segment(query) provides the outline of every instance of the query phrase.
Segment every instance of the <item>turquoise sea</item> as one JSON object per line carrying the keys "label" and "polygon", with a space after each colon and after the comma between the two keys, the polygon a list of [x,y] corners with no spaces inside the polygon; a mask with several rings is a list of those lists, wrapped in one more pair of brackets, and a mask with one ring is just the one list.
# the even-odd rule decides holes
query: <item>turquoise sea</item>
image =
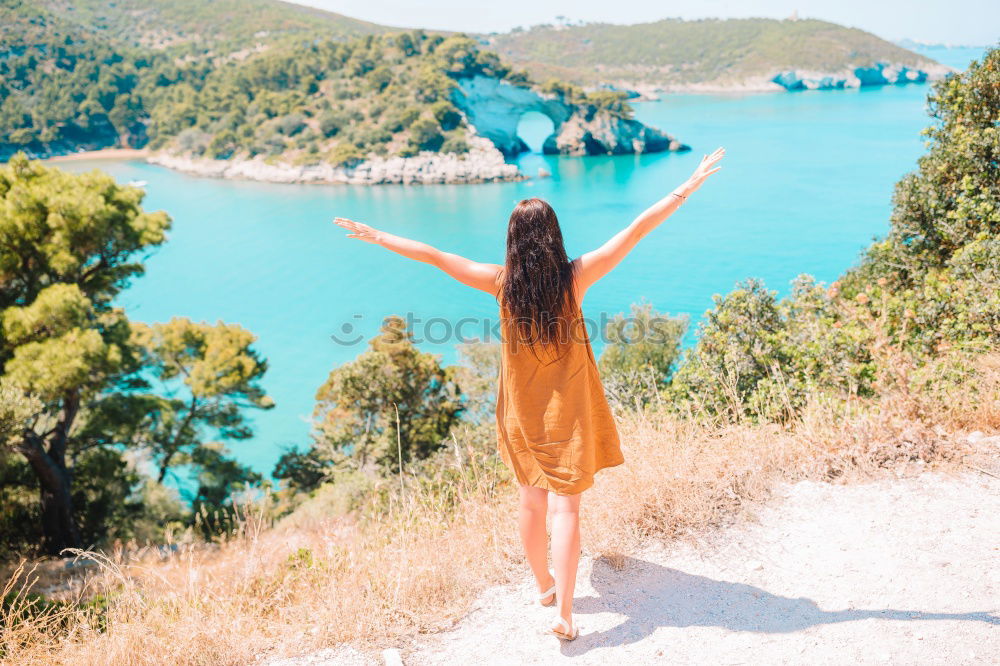
{"label": "turquoise sea", "polygon": [[[761,94],[679,95],[636,105],[637,118],[670,132],[693,148],[691,153],[617,157],[563,158],[529,154],[520,158],[524,170],[533,176],[543,165],[553,176],[519,183],[454,186],[388,186],[366,187],[267,184],[194,178],[140,162],[104,160],[61,164],[69,170],[105,169],[120,181],[147,180],[145,208],[168,211],[174,222],[169,241],[146,259],[147,271],[120,298],[131,319],[152,322],[182,315],[196,320],[236,322],[258,335],[257,347],[270,364],[264,385],[278,407],[255,415],[256,437],[233,445],[235,456],[268,476],[283,447],[308,444],[314,393],[332,368],[357,356],[387,314],[408,314],[420,320],[421,347],[455,362],[454,337],[442,340],[461,318],[495,318],[496,302],[423,265],[394,256],[377,247],[349,240],[330,222],[335,215],[349,217],[483,261],[502,262],[507,215],[518,199],[537,195],[550,201],[559,215],[571,256],[594,248],[686,178],[702,155],[721,145],[728,150],[723,170],[587,295],[584,310],[589,319],[626,311],[632,303],[647,300],[658,310],[699,318],[712,303],[712,294],[725,293],[739,280],[757,276],[783,295],[794,277],[805,272],[829,283],[850,266],[873,237],[886,232],[894,182],[913,167],[925,148],[919,131],[930,123],[925,111],[926,85],[908,85],[859,90]],[[927,54],[957,68],[983,53],[978,49],[933,49]],[[524,118],[522,135],[536,147],[549,129],[545,118]],[[483,325],[466,324],[463,333],[474,338]],[[337,344],[332,337],[363,339],[355,345]]]}

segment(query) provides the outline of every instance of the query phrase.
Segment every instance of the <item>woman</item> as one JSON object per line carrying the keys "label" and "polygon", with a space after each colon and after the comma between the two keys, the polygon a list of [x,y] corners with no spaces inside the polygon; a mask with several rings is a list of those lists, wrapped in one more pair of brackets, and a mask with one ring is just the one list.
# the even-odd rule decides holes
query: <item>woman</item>
{"label": "woman", "polygon": [[[500,305],[502,349],[496,408],[499,453],[520,483],[519,530],[527,559],[539,590],[538,601],[548,607],[558,602],[558,614],[549,632],[568,641],[579,635],[571,614],[580,547],[579,510],[582,492],[591,486],[596,471],[623,463],[617,431],[602,389],[591,347],[582,323],[580,305],[589,287],[614,268],[638,242],[668,217],[717,170],[725,151],[721,148],[704,157],[690,179],[638,216],[632,223],[599,248],[572,261],[568,260],[556,215],[550,206],[540,199],[521,200],[509,218],[505,265],[480,263],[340,217],[335,223],[351,232],[348,237],[374,243],[409,258],[434,265],[462,283],[493,295]],[[553,573],[547,567],[546,516],[550,501],[553,509],[552,532]]]}

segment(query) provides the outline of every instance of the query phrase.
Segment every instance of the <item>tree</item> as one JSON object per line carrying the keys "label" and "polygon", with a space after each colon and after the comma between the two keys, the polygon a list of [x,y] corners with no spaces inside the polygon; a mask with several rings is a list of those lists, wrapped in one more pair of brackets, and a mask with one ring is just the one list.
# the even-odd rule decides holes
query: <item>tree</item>
{"label": "tree", "polygon": [[1000,235],[1000,134],[996,131],[1000,118],[1000,49],[991,49],[981,62],[973,62],[965,72],[953,75],[935,85],[928,99],[930,114],[937,122],[923,132],[929,139],[929,151],[918,160],[918,169],[897,183],[889,236],[884,241],[874,245],[868,256],[880,272],[892,272],[894,281],[905,286],[915,285],[926,272],[945,266],[954,255],[969,243]]}
{"label": "tree", "polygon": [[123,447],[139,455],[145,467],[151,468],[151,482],[159,487],[178,466],[186,472],[170,479],[196,515],[205,506],[206,521],[202,526],[207,537],[220,525],[214,522],[215,513],[228,510],[231,495],[261,481],[260,475],[229,457],[225,442],[246,440],[254,434],[244,417],[244,409],[270,409],[275,405],[258,384],[268,366],[252,347],[256,337],[237,325],[196,323],[184,318],[173,318],[169,322],[150,325],[133,322],[130,342],[144,370],[95,405],[75,439],[105,450]]}
{"label": "tree", "polygon": [[[147,448],[157,469],[157,482],[163,482],[169,469],[178,465],[198,465],[200,460],[218,467],[212,455],[220,453],[216,447],[206,447],[202,440],[206,432],[216,434],[220,440],[245,440],[252,436],[252,430],[245,421],[243,410],[248,408],[271,409],[275,404],[258,384],[268,366],[252,347],[255,337],[237,325],[196,323],[184,318],[174,318],[164,324],[133,324],[133,341],[143,354],[143,366],[159,385],[159,392],[141,392],[123,397],[144,410],[145,418],[137,421],[135,444]],[[112,414],[111,422],[121,422]]]}
{"label": "tree", "polygon": [[605,331],[607,344],[601,355],[599,365],[602,372],[613,372],[630,373],[649,370],[655,373],[657,382],[661,384],[667,383],[680,353],[680,343],[687,329],[687,317],[669,317],[653,310],[651,304],[632,304],[630,318],[618,313],[607,325]]}
{"label": "tree", "polygon": [[936,122],[924,132],[929,138],[929,151],[918,160],[918,169],[904,177],[896,187],[889,235],[869,248],[861,265],[838,282],[844,297],[865,299],[872,315],[883,317],[893,341],[918,356],[932,355],[955,345],[967,347],[1000,342],[1000,173],[1000,49],[990,49],[981,62],[974,62],[964,71],[935,84],[929,99],[929,109]]}
{"label": "tree", "polygon": [[367,471],[390,472],[399,470],[401,448],[402,462],[426,457],[438,449],[463,410],[460,391],[453,379],[453,371],[440,366],[438,356],[418,351],[402,318],[394,316],[384,319],[380,334],[369,342],[370,348],[353,361],[333,370],[325,383],[318,390],[315,411],[315,448],[323,459]]}
{"label": "tree", "polygon": [[454,369],[457,382],[462,388],[464,403],[463,418],[475,424],[494,423],[497,391],[497,383],[501,362],[501,345],[496,342],[487,342],[475,341],[458,345],[457,350],[461,364]]}
{"label": "tree", "polygon": [[455,129],[462,121],[462,117],[458,110],[450,101],[443,100],[434,103],[431,108],[431,112],[439,124],[442,130],[447,131]]}
{"label": "tree", "polygon": [[605,332],[607,343],[599,360],[599,367],[606,390],[612,403],[624,407],[635,407],[647,404],[668,385],[675,365],[680,356],[682,341],[688,326],[687,318],[683,317],[669,317],[653,310],[651,304],[632,304],[630,317],[619,314],[606,325]]}
{"label": "tree", "polygon": [[79,416],[88,413],[102,399],[104,390],[136,371],[139,365],[129,346],[130,329],[123,313],[111,305],[112,299],[143,267],[133,256],[163,242],[170,221],[165,213],[147,213],[141,210],[142,190],[118,186],[109,176],[95,172],[76,176],[32,162],[20,154],[0,171],[0,311],[3,317],[0,338],[0,376],[24,394],[36,397],[39,403],[31,415],[20,420],[19,435],[5,438],[0,445],[25,457],[39,483],[43,548],[51,554],[82,545],[71,489],[73,478],[68,455]]}
{"label": "tree", "polygon": [[992,49],[979,64],[936,84],[929,98],[931,113],[937,122],[924,133],[930,137],[929,150],[918,162],[918,170],[904,177],[897,186],[889,234],[869,247],[861,264],[825,290],[805,275],[795,281],[791,295],[780,302],[757,281],[746,282],[724,298],[718,297],[699,330],[699,340],[676,375],[670,391],[678,403],[692,405],[712,415],[751,416],[767,420],[786,420],[819,391],[832,391],[840,395],[872,396],[882,381],[908,381],[893,365],[900,359],[917,366],[953,348],[968,351],[994,348],[1000,341],[1000,125],[1000,49]]}
{"label": "tree", "polygon": [[440,125],[436,121],[429,118],[420,118],[409,126],[410,138],[410,143],[413,148],[420,150],[437,151],[444,142],[444,138],[440,131]]}

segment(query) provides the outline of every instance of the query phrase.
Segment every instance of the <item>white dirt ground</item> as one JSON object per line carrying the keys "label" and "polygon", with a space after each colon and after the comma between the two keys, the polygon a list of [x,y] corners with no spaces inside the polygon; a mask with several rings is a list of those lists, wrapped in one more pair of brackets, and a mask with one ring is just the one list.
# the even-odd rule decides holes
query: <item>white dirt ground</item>
{"label": "white dirt ground", "polygon": [[535,604],[531,581],[486,590],[470,613],[447,632],[417,637],[387,654],[364,654],[349,648],[324,651],[305,658],[274,662],[274,666],[385,663],[416,665],[557,664],[1000,664],[1000,480],[978,472],[958,474],[927,473],[914,477],[843,486],[809,482],[781,486],[753,517],[690,541],[652,548],[628,558],[620,571],[604,560],[582,559],[575,596],[575,615],[581,634],[575,642],[562,642],[539,631],[549,623],[554,611]]}

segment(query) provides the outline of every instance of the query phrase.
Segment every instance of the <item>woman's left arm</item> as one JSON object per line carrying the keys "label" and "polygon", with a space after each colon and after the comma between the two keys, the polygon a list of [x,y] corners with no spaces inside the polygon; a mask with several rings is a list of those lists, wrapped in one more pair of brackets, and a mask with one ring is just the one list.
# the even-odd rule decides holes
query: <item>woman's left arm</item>
{"label": "woman's left arm", "polygon": [[348,219],[337,217],[334,222],[339,226],[349,231],[348,237],[379,245],[389,250],[408,258],[435,266],[462,283],[496,296],[497,286],[497,277],[502,267],[496,264],[492,264],[475,262],[455,254],[443,252],[425,243],[394,235]]}

